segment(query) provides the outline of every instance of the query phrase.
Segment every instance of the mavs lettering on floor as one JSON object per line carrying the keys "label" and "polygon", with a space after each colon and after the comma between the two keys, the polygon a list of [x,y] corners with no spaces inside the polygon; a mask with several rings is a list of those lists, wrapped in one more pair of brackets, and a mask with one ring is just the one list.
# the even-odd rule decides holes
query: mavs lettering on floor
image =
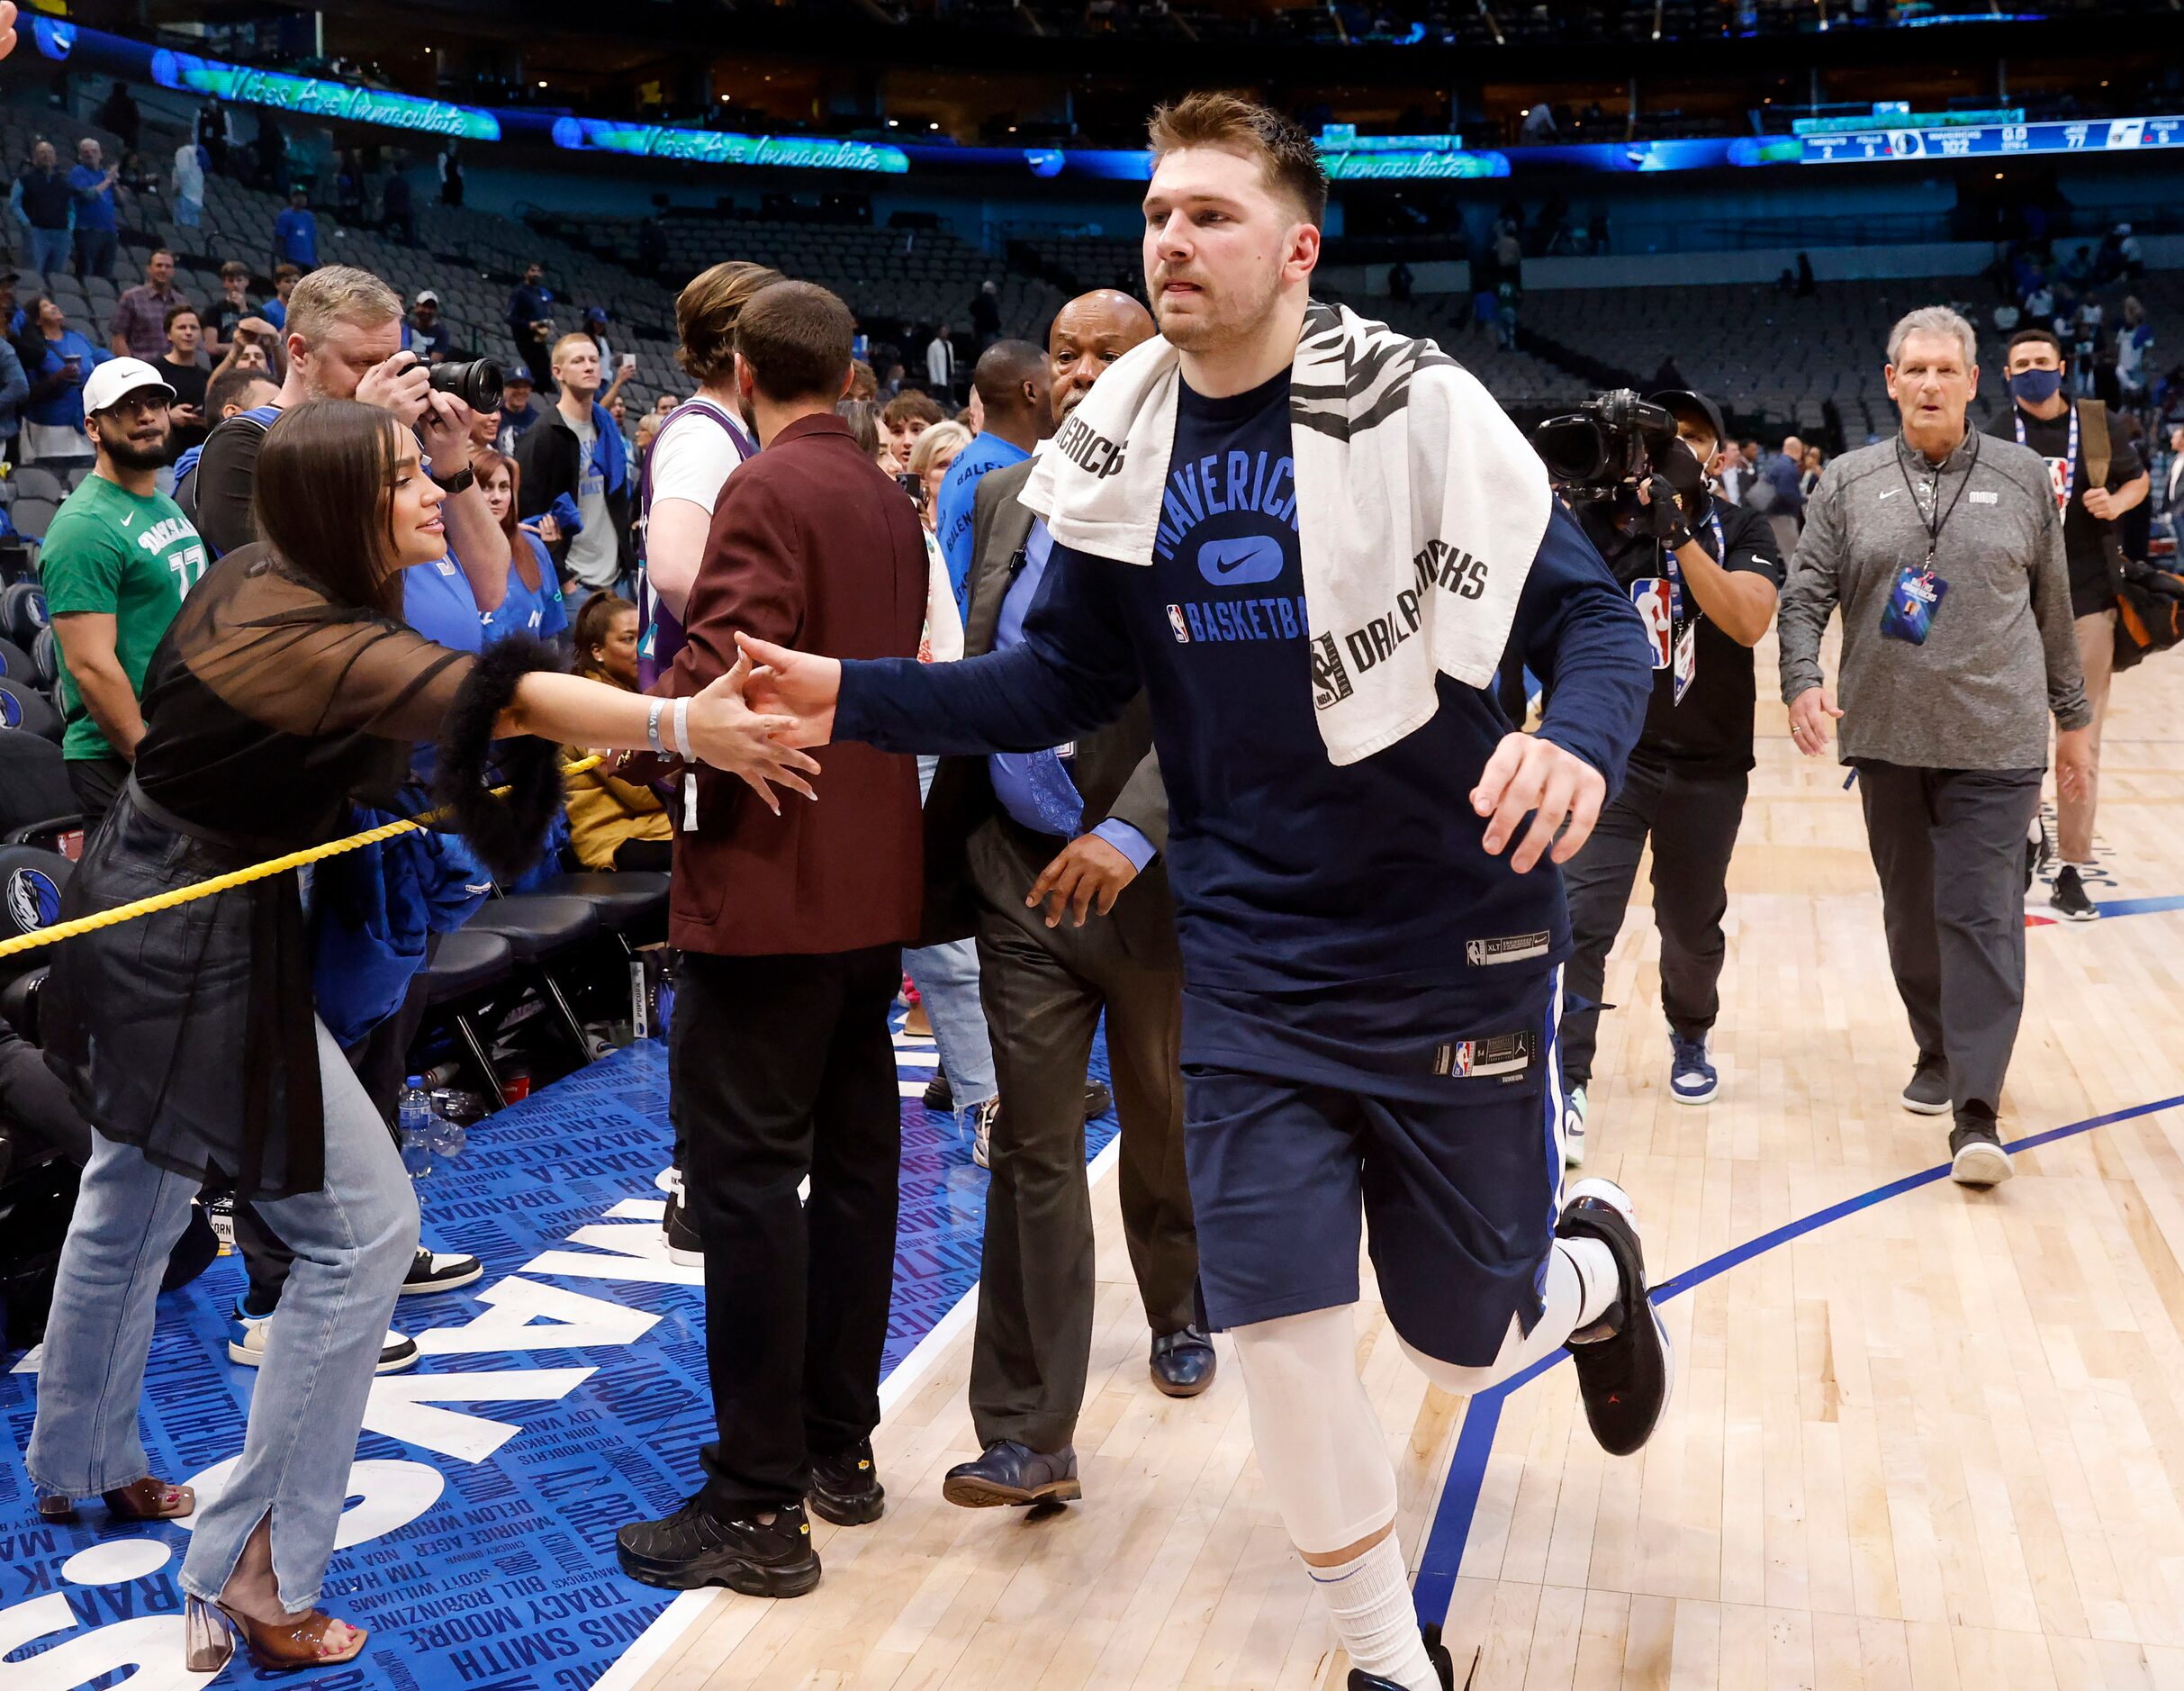
{"label": "mavs lettering on floor", "polygon": [[[1210,587],[1223,589],[1272,585],[1287,574],[1298,521],[1293,459],[1269,452],[1236,450],[1171,465],[1154,545],[1154,557],[1162,564],[1183,556]],[[1309,623],[1301,592],[1182,601],[1168,607],[1169,623],[1178,643],[1304,639]],[[1287,544],[1280,534],[1224,520],[1254,515],[1288,529]]]}

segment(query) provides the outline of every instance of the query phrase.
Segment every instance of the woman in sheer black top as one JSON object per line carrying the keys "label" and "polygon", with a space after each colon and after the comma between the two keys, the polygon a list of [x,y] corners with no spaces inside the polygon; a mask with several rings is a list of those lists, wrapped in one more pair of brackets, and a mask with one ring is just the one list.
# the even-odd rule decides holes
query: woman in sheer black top
{"label": "woman in sheer black top", "polygon": [[[262,1668],[348,1660],[366,1635],[315,1609],[378,1351],[417,1238],[416,1200],[388,1133],[312,1008],[298,873],[292,871],[65,942],[50,979],[50,1057],[98,1134],[59,1268],[27,1463],[44,1514],[59,1517],[93,1494],[126,1518],[189,1515],[194,1497],[149,1477],[136,1416],[161,1268],[201,1183],[218,1177],[251,1199],[297,1257],[256,1388],[241,1459],[197,1522],[184,1568],[191,1669],[218,1668],[239,1634]],[[330,400],[287,410],[266,434],[255,478],[258,543],[225,556],[192,592],[149,666],[134,776],[78,865],[64,915],[89,914],[337,836],[353,800],[385,803],[402,782],[414,742],[438,741],[439,794],[474,850],[504,876],[528,865],[560,794],[559,743],[642,750],[666,746],[741,775],[772,805],[775,784],[805,793],[812,761],[776,742],[791,722],[745,710],[740,672],[676,707],[561,673],[544,647],[515,638],[476,657],[433,645],[399,620],[400,570],[445,556],[438,488],[423,471],[415,442],[384,409]],[[515,780],[505,801],[483,785],[490,744],[531,735],[497,761]]]}

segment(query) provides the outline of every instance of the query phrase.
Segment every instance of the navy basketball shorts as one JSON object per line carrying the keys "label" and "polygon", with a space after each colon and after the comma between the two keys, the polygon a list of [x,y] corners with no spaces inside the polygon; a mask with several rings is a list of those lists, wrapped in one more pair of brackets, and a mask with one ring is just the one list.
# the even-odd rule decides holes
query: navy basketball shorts
{"label": "navy basketball shorts", "polygon": [[1361,1219],[1385,1307],[1396,1332],[1418,1351],[1458,1367],[1485,1367],[1500,1353],[1514,1316],[1525,1332],[1536,1322],[1557,1212],[1562,1169],[1558,1099],[1550,1053],[1519,1079],[1449,1078],[1446,1098],[1430,1102],[1197,1065],[1186,1065],[1186,1149],[1207,1313],[1215,1330],[1358,1302]]}

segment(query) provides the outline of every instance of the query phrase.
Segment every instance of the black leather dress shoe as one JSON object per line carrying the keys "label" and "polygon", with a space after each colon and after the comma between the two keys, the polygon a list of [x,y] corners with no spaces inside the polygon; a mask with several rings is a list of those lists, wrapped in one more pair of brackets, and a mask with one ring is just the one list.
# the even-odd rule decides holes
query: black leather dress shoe
{"label": "black leather dress shoe", "polygon": [[1156,1388],[1171,1397],[1196,1397],[1210,1386],[1216,1371],[1217,1356],[1208,1335],[1195,1324],[1173,1334],[1154,1336],[1151,1345],[1150,1370]]}
{"label": "black leather dress shoe", "polygon": [[946,1112],[952,1110],[953,1103],[952,1086],[945,1073],[936,1071],[934,1076],[927,1084],[922,1096],[923,1107],[929,1111]]}
{"label": "black leather dress shoe", "polygon": [[814,1460],[807,1496],[811,1508],[827,1521],[842,1525],[863,1524],[879,1519],[884,1511],[884,1488],[878,1478],[869,1440],[835,1456]]}
{"label": "black leather dress shoe", "polygon": [[1114,1106],[1113,1092],[1106,1083],[1087,1077],[1084,1102],[1084,1115],[1087,1121],[1107,1113]]}
{"label": "black leather dress shoe", "polygon": [[[1430,1660],[1434,1668],[1443,1691],[1454,1691],[1453,1663],[1449,1653],[1440,1641],[1440,1630],[1436,1624],[1421,1627],[1421,1638]],[[1348,1675],[1348,1691],[1404,1691],[1397,1682],[1352,1668]]]}
{"label": "black leather dress shoe", "polygon": [[977,1460],[952,1467],[943,1479],[943,1497],[951,1502],[965,1507],[1018,1506],[1072,1501],[1081,1497],[1073,1446],[1045,1455],[1013,1441],[997,1441]]}
{"label": "black leather dress shoe", "polygon": [[773,1510],[773,1521],[762,1523],[755,1515],[725,1520],[714,1515],[699,1497],[693,1497],[664,1520],[629,1523],[617,1530],[618,1560],[627,1576],[649,1585],[681,1591],[717,1584],[745,1594],[773,1598],[802,1596],[817,1586],[822,1571],[801,1504]]}

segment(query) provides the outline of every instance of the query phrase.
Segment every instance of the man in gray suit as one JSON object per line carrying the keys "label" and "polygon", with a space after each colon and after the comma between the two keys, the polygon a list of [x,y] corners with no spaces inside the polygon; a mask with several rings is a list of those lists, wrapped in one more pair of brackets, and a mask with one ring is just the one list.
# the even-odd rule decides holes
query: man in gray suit
{"label": "man in gray suit", "polygon": [[[1069,746],[1033,754],[944,759],[925,809],[926,939],[974,935],[1003,1107],[993,1126],[980,1298],[970,1395],[983,1455],[948,1472],[943,1495],[966,1507],[1061,1501],[1080,1497],[1072,1439],[1087,1382],[1094,1299],[1094,1239],[1083,1144],[1085,1063],[1104,1010],[1121,1140],[1118,1174],[1125,1236],[1151,1332],[1152,1382],[1169,1396],[1193,1397],[1212,1382],[1215,1357],[1196,1306],[1197,1249],[1185,1172],[1179,1045],[1181,970],[1164,867],[1168,810],[1142,695],[1114,725]],[[1029,461],[989,472],[977,486],[965,655],[1004,649],[1019,640],[1051,545],[1044,528],[1015,498],[1033,468]],[[1155,333],[1151,316],[1130,296],[1106,289],[1070,301],[1057,316],[1048,341],[1057,424],[1116,357]]]}

